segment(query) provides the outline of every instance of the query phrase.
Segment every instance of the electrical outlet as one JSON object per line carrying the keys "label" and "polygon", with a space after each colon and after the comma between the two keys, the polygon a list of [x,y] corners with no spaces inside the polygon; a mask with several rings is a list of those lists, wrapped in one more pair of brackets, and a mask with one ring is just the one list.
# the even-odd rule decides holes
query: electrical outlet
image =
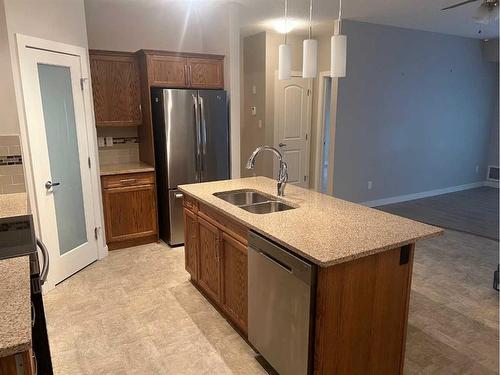
{"label": "electrical outlet", "polygon": [[113,145],[113,137],[105,137],[105,143],[107,147],[112,147]]}
{"label": "electrical outlet", "polygon": [[368,190],[371,190],[372,188],[372,181],[368,181],[367,186]]}
{"label": "electrical outlet", "polygon": [[257,93],[257,89],[255,85],[253,85],[252,88],[252,93],[255,95]]}
{"label": "electrical outlet", "polygon": [[254,106],[251,107],[251,112],[252,116],[256,116],[257,112],[256,107]]}
{"label": "electrical outlet", "polygon": [[98,147],[105,147],[106,143],[105,145],[105,138],[103,137],[99,137],[97,138],[98,142]]}
{"label": "electrical outlet", "polygon": [[475,173],[479,173],[479,165],[476,165],[475,168]]}
{"label": "electrical outlet", "polygon": [[262,122],[261,118],[259,121],[258,119],[258,125],[259,129],[261,129],[263,125]]}

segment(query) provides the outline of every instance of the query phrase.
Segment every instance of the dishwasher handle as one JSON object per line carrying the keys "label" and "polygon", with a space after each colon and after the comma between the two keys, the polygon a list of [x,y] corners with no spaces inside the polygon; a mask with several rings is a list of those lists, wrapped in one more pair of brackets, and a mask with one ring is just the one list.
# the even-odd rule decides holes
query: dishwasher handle
{"label": "dishwasher handle", "polygon": [[282,262],[276,259],[270,255],[261,251],[258,251],[257,249],[257,253],[264,257],[269,261],[272,263],[276,264],[279,267],[291,274],[293,273],[293,269],[289,266]]}

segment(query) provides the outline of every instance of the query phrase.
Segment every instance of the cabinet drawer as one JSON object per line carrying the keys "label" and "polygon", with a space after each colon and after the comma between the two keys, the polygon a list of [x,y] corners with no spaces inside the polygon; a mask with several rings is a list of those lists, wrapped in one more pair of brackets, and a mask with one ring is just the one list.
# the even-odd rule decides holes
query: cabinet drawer
{"label": "cabinet drawer", "polygon": [[125,187],[129,186],[150,185],[155,183],[155,176],[154,172],[147,172],[143,173],[137,173],[107,176],[102,177],[102,189],[112,188]]}
{"label": "cabinet drawer", "polygon": [[197,200],[185,194],[184,195],[183,206],[193,212],[196,213],[198,212],[198,204]]}
{"label": "cabinet drawer", "polygon": [[220,213],[204,204],[200,202],[198,210],[198,215],[209,222],[218,227],[225,232],[229,234],[246,246],[248,243],[248,228],[225,215]]}

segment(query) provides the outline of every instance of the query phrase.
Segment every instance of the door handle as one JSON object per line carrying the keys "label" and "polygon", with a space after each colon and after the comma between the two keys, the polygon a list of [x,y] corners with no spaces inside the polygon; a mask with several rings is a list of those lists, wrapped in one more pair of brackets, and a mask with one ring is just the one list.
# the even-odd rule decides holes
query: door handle
{"label": "door handle", "polygon": [[183,194],[181,193],[175,193],[174,196],[177,200],[178,199],[183,198]]}
{"label": "door handle", "polygon": [[279,145],[277,146],[281,147],[285,147],[288,145],[284,143],[279,143]]}
{"label": "door handle", "polygon": [[49,180],[45,183],[45,187],[48,191],[49,190],[54,187],[57,186],[61,185],[60,184],[59,182],[53,182]]}

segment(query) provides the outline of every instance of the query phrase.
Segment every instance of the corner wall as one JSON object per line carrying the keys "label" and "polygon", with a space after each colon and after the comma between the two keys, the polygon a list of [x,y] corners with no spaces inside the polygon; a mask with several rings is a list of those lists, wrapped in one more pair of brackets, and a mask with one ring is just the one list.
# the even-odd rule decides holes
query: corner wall
{"label": "corner wall", "polygon": [[[351,21],[344,21],[343,32],[348,35],[347,77],[339,80],[334,172],[334,196],[352,201],[363,202],[479,182],[485,178],[491,127],[496,120],[494,110],[498,87],[498,64],[484,61],[479,40]],[[367,182],[373,181],[373,188],[368,191]]]}

